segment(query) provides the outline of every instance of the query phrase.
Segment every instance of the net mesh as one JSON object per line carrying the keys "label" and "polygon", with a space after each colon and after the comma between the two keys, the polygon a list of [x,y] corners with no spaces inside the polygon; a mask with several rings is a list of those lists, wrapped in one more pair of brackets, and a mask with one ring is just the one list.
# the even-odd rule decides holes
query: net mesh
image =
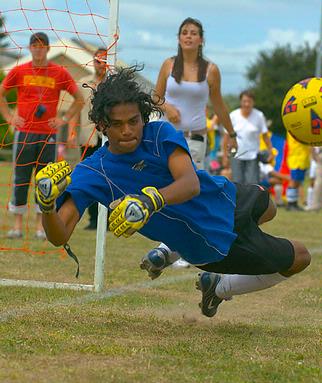
{"label": "net mesh", "polygon": [[[31,61],[29,42],[31,35],[37,32],[43,32],[48,35],[50,43],[50,49],[48,53],[48,60],[64,67],[71,74],[77,85],[81,87],[83,78],[94,74],[94,52],[99,48],[105,48],[107,53],[106,70],[114,69],[108,63],[114,62],[112,55],[115,55],[115,45],[119,36],[108,37],[109,25],[109,1],[105,0],[66,0],[44,1],[38,0],[18,1],[12,0],[7,2],[2,2],[0,12],[0,80],[2,81],[14,67]],[[15,216],[9,212],[8,208],[12,199],[12,193],[14,185],[14,169],[17,165],[12,158],[13,149],[19,143],[15,141],[14,130],[0,114],[0,233],[1,239],[0,250],[12,254],[19,252],[31,255],[38,255],[55,254],[65,258],[65,252],[52,246],[45,240],[39,240],[35,238],[36,228],[36,216],[34,198],[33,175],[28,185],[28,196],[25,214],[23,216],[22,238],[7,239],[8,231],[14,227]],[[67,159],[72,165],[77,163],[82,156],[77,138],[77,123],[73,121],[74,126],[63,126],[57,134],[56,151],[58,160]],[[57,116],[63,116],[73,101],[72,97],[64,90],[60,95],[57,110]],[[17,113],[17,95],[14,89],[6,94],[7,101],[12,114]],[[31,163],[36,167],[39,163],[39,156]],[[90,141],[93,131],[87,140]]]}

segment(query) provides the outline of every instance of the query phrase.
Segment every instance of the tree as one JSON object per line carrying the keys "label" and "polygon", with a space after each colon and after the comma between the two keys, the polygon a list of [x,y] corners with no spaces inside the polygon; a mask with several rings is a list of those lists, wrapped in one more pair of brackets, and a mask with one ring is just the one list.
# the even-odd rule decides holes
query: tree
{"label": "tree", "polygon": [[3,32],[2,32],[4,28],[4,24],[5,20],[3,16],[0,16],[0,50],[1,48],[5,48],[9,45],[8,42],[4,42],[3,40],[7,38],[7,33]]}
{"label": "tree", "polygon": [[[3,118],[1,114],[0,115],[0,150],[3,149],[11,149],[13,141],[13,132],[9,129],[9,125],[7,123]],[[6,96],[6,98],[8,102],[10,108],[14,108],[16,105],[16,100],[17,96],[15,90],[11,90]],[[0,70],[0,83],[2,82],[4,78],[4,74]]]}
{"label": "tree", "polygon": [[[1,115],[0,116],[0,149],[5,148],[10,148],[13,140],[12,137],[12,133],[9,129],[8,125]],[[4,27],[4,17],[0,16],[0,51],[8,46],[8,43],[3,41],[7,36],[6,32],[2,32],[2,31]],[[16,95],[14,91],[12,91],[7,95],[7,99],[8,101],[10,106],[13,107],[16,99]],[[0,83],[1,83],[4,77],[4,73],[0,72]]]}
{"label": "tree", "polygon": [[260,52],[257,61],[247,69],[247,77],[251,84],[254,92],[256,103],[256,107],[264,112],[267,119],[272,121],[271,131],[285,135],[285,130],[283,126],[280,114],[281,107],[284,96],[291,86],[301,80],[314,76],[316,57],[316,50],[307,45],[300,47],[295,50],[289,45],[283,47],[279,46],[270,52]]}

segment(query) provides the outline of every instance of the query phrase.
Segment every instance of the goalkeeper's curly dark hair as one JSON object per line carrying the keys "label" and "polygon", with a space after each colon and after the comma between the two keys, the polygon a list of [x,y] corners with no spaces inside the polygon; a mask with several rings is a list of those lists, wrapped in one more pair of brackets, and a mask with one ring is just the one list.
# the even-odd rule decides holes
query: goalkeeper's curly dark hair
{"label": "goalkeeper's curly dark hair", "polygon": [[111,108],[117,105],[125,103],[137,103],[143,121],[145,125],[149,120],[151,113],[156,113],[157,116],[161,116],[162,112],[159,106],[161,103],[156,96],[153,97],[149,94],[143,91],[140,85],[135,78],[135,74],[143,69],[143,66],[134,65],[126,68],[117,68],[115,73],[108,75],[98,86],[96,90],[93,90],[93,96],[91,101],[92,105],[92,109],[89,113],[89,119],[96,125],[96,129],[102,132],[111,125],[109,115]]}

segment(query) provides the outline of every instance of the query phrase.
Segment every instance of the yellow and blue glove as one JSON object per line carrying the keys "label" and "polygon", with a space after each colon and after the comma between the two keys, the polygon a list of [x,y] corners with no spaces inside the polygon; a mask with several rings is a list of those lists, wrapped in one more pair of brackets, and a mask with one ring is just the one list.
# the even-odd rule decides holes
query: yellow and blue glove
{"label": "yellow and blue glove", "polygon": [[36,200],[38,204],[41,211],[46,214],[52,213],[56,207],[55,201],[63,192],[70,183],[71,181],[70,175],[71,173],[71,169],[67,161],[59,161],[61,162],[51,163],[38,172],[35,178],[36,183],[35,190]]}
{"label": "yellow and blue glove", "polygon": [[154,187],[146,187],[142,189],[142,195],[128,195],[112,202],[109,206],[111,212],[109,215],[109,230],[114,233],[117,237],[123,236],[126,238],[130,237],[133,233],[141,229],[148,221],[150,217],[154,212],[158,211],[164,207],[165,203],[164,199],[160,192]]}

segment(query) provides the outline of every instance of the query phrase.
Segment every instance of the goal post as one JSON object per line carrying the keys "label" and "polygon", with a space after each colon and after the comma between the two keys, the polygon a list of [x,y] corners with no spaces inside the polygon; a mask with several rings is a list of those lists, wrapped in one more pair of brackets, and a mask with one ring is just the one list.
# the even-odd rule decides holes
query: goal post
{"label": "goal post", "polygon": [[[2,278],[0,273],[0,286],[10,286],[33,287],[56,289],[66,289],[84,291],[90,291],[101,292],[104,288],[104,279],[106,247],[107,208],[99,203],[97,231],[96,234],[96,243],[93,284],[70,283],[50,281],[43,281],[30,279],[18,279]],[[97,32],[101,41],[103,40],[107,50],[107,76],[110,69],[116,67],[117,51],[119,7],[119,0],[104,0],[108,5],[108,15],[106,29],[101,33]],[[67,50],[66,44],[57,31],[54,32],[61,42],[62,50]],[[54,14],[58,9],[53,9],[43,8],[47,15],[52,11]],[[77,15],[77,12],[70,12],[68,5],[66,10],[60,12],[66,12],[69,16],[74,14]],[[84,66],[88,65],[89,57],[84,54]],[[27,11],[21,7],[21,11],[26,18],[28,14]],[[0,247],[0,252],[8,250],[5,246]],[[92,9],[89,9],[88,17],[93,15]],[[75,56],[80,55],[79,50],[74,50]],[[103,135],[102,141],[102,145],[107,141]],[[38,29],[32,31],[30,27],[28,32],[38,32]],[[9,9],[8,13],[16,11],[16,9]],[[76,38],[79,38],[79,33],[75,31]],[[50,27],[55,27],[51,22],[50,20]],[[83,3],[89,6],[87,0]],[[0,10],[0,15],[6,15]],[[97,27],[94,20],[93,22],[97,31]],[[56,47],[52,47],[52,50],[59,49]],[[22,249],[16,249],[12,248],[13,251]],[[73,22],[73,26],[78,23]],[[3,31],[7,32],[6,27]],[[42,29],[47,32],[46,28]],[[68,0],[64,3],[68,4]],[[41,3],[45,6],[45,2]],[[35,9],[35,12],[40,11]],[[16,63],[12,65],[17,65],[17,61]]]}
{"label": "goal post", "polygon": [[[96,292],[102,291],[104,287],[105,256],[106,254],[106,236],[107,214],[107,208],[103,205],[99,203],[98,210],[98,220],[96,242],[95,268],[94,279],[94,288]],[[118,24],[119,4],[119,0],[110,0],[110,8],[109,29],[108,38],[107,61],[108,66],[112,68],[116,67],[116,51],[118,36]],[[107,140],[105,136],[102,136],[102,145],[104,145]],[[106,73],[108,76],[108,71]]]}

